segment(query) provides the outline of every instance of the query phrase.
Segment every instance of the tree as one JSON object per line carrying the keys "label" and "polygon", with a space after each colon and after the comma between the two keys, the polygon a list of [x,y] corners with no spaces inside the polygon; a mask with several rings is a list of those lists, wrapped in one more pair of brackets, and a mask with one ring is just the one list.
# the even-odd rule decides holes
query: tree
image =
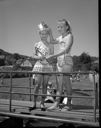
{"label": "tree", "polygon": [[73,69],[74,71],[83,70],[83,71],[90,70],[91,64],[91,58],[87,53],[83,52],[80,56],[73,56],[73,62],[74,64]]}
{"label": "tree", "polygon": [[16,61],[16,59],[11,55],[7,55],[5,59],[5,65],[14,65]]}
{"label": "tree", "polygon": [[99,64],[93,64],[92,63],[91,68],[90,70],[94,71],[99,72]]}
{"label": "tree", "polygon": [[21,57],[18,53],[14,53],[13,57],[17,60],[20,59],[21,59]]}
{"label": "tree", "polygon": [[91,63],[91,58],[87,53],[83,52],[80,57],[80,61],[82,64]]}
{"label": "tree", "polygon": [[6,65],[5,64],[5,63],[4,59],[0,59],[0,66]]}

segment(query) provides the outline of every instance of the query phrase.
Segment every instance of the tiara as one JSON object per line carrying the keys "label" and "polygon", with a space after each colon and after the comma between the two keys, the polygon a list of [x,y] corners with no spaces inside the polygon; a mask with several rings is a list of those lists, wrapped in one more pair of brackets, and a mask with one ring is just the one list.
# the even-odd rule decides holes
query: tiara
{"label": "tiara", "polygon": [[44,28],[42,24],[40,23],[38,26],[38,27],[41,31],[45,29]]}
{"label": "tiara", "polygon": [[41,22],[38,26],[39,30],[42,30],[40,31],[45,30],[48,28],[48,25],[43,22]]}

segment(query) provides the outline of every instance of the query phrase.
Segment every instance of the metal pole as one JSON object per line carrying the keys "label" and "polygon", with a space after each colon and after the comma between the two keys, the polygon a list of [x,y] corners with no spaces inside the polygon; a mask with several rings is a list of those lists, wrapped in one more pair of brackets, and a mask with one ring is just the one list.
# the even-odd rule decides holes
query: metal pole
{"label": "metal pole", "polygon": [[12,100],[12,72],[10,72],[10,88],[9,95],[10,93],[9,105],[9,111],[11,112]]}
{"label": "metal pole", "polygon": [[96,122],[96,90],[95,77],[95,71],[93,74],[93,78],[94,90],[94,98],[95,96],[94,101],[94,122]]}
{"label": "metal pole", "polygon": [[31,100],[31,77],[29,72],[29,85],[30,97],[30,102]]}
{"label": "metal pole", "polygon": [[[42,86],[41,94],[43,94],[45,89],[44,87],[46,87],[44,85],[45,81],[44,83],[45,77],[44,79],[44,74],[41,76],[43,77]],[[45,96],[41,95],[41,101],[42,105],[44,102],[44,98],[43,97]]]}
{"label": "metal pole", "polygon": [[99,98],[98,92],[99,94],[98,89],[98,83],[94,83],[96,84],[96,106],[98,109],[99,105],[99,101],[98,96]]}

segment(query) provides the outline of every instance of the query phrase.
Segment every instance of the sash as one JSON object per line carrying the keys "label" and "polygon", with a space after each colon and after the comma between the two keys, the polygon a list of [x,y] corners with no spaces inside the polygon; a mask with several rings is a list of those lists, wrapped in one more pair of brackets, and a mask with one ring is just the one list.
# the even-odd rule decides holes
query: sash
{"label": "sash", "polygon": [[[42,42],[39,42],[36,48],[38,53],[39,53],[39,55],[47,57],[47,55],[48,57],[50,53],[48,52],[50,52],[48,47]],[[43,63],[41,64],[50,64],[50,65],[58,63],[57,62],[57,58],[53,58],[49,63],[46,59],[39,62]]]}
{"label": "sash", "polygon": [[[41,56],[45,56],[45,57],[49,55],[49,49],[46,45],[45,46],[43,42],[39,42],[37,46],[36,45],[37,54]],[[42,64],[48,64],[48,63],[45,58],[44,60],[40,61]]]}
{"label": "sash", "polygon": [[39,53],[42,53],[40,54],[45,56],[45,57],[49,55],[49,48],[45,46],[42,42],[39,42],[36,48]]}

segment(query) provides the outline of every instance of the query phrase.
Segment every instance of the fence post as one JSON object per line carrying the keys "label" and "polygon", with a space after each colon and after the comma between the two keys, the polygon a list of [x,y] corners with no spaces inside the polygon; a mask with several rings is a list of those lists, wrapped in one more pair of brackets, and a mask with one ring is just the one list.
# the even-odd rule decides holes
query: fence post
{"label": "fence post", "polygon": [[95,76],[95,71],[93,74],[93,78],[94,90],[94,122],[96,122],[96,100],[97,98],[96,89]]}
{"label": "fence post", "polygon": [[9,111],[11,112],[12,100],[12,72],[10,72],[10,89],[9,94],[10,94],[9,107]]}
{"label": "fence post", "polygon": [[30,91],[29,89],[30,93],[30,102],[31,100],[31,77],[29,72],[29,83]]}

